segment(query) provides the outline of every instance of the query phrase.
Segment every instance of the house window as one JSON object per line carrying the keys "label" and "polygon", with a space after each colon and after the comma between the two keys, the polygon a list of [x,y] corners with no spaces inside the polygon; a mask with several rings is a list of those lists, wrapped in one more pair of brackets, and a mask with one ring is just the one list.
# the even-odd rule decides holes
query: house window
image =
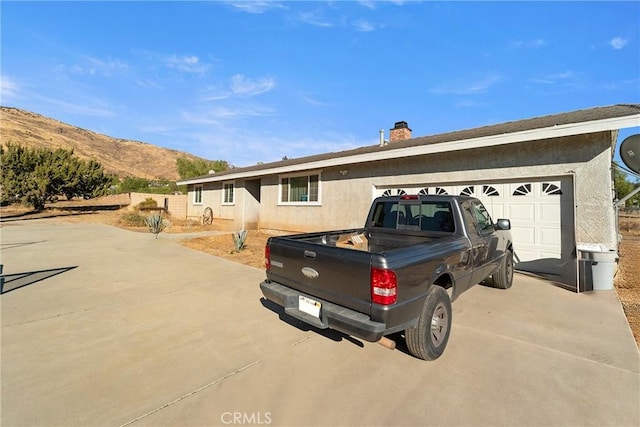
{"label": "house window", "polygon": [[383,197],[399,195],[404,195],[407,193],[402,189],[387,189],[382,195]]}
{"label": "house window", "polygon": [[474,186],[468,186],[461,191],[460,195],[465,196],[473,196],[474,194]]}
{"label": "house window", "polygon": [[233,204],[234,202],[234,185],[233,181],[228,183],[224,183],[223,186],[223,204]]}
{"label": "house window", "polygon": [[562,195],[562,191],[561,191],[560,187],[552,183],[543,183],[542,186],[543,193],[546,195]]}
{"label": "house window", "polygon": [[195,186],[194,187],[194,196],[193,203],[196,204],[202,204],[202,195],[203,189],[202,185],[197,185]]}
{"label": "house window", "polygon": [[448,195],[448,193],[445,189],[440,187],[436,187],[435,190],[435,194],[438,195]]}
{"label": "house window", "polygon": [[525,196],[531,193],[531,184],[522,184],[524,185],[520,185],[513,193],[513,196]]}
{"label": "house window", "polygon": [[295,176],[283,177],[280,181],[281,196],[280,201],[283,203],[315,203],[319,202],[319,174],[311,174],[313,175]]}
{"label": "house window", "polygon": [[498,196],[500,195],[498,191],[492,186],[487,185],[483,185],[483,195],[488,196]]}

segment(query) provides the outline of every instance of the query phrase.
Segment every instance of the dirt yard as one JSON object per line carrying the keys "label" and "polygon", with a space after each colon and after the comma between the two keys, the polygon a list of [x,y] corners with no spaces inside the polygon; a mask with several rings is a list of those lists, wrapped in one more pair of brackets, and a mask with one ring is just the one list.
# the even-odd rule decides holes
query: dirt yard
{"label": "dirt yard", "polygon": [[[637,343],[640,348],[640,217],[620,218],[620,228],[623,238],[619,250],[620,261],[614,282],[616,290]],[[217,235],[184,239],[179,242],[192,249],[258,268],[262,268],[264,264],[264,248],[267,238],[271,235],[249,230],[245,250],[235,251],[231,232],[225,232]],[[108,224],[128,229],[137,232],[149,232],[145,227],[131,227],[123,222],[123,211],[66,211],[51,209],[38,214],[29,214],[22,209],[1,208],[0,213],[3,222],[16,220],[47,217],[60,222],[91,222]],[[206,226],[190,221],[177,221],[173,220],[164,232],[169,233],[189,233],[201,231],[216,231],[215,226]]]}
{"label": "dirt yard", "polygon": [[620,230],[623,236],[619,251],[619,255],[620,259],[617,273],[614,280],[616,290],[624,309],[626,316],[634,335],[636,342],[640,346],[640,217],[620,217]]}

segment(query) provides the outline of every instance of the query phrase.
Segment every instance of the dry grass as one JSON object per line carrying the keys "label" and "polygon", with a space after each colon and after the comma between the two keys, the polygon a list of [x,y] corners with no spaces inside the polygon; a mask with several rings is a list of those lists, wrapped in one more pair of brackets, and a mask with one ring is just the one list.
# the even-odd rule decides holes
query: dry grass
{"label": "dry grass", "polygon": [[151,179],[162,178],[170,180],[175,180],[179,179],[176,162],[178,157],[185,157],[191,160],[199,158],[186,152],[180,152],[136,141],[114,138],[70,125],[38,114],[15,108],[1,107],[0,112],[2,124],[0,128],[0,139],[4,145],[8,142],[13,142],[31,148],[45,148],[54,150],[58,148],[73,149],[75,155],[82,159],[93,159],[98,161],[108,173],[113,173],[120,177],[133,176]]}
{"label": "dry grass", "polygon": [[249,230],[245,245],[245,248],[240,251],[235,250],[231,232],[213,236],[201,237],[183,240],[180,242],[185,246],[206,253],[257,268],[264,268],[264,248],[267,240],[270,235],[253,230]]}
{"label": "dry grass", "polygon": [[[623,234],[623,239],[620,247],[619,254],[620,260],[617,273],[614,281],[616,290],[619,297],[637,344],[640,348],[640,236],[629,234]],[[636,220],[640,223],[640,217]]]}
{"label": "dry grass", "polygon": [[619,221],[619,225],[620,231],[623,235],[640,236],[640,216],[620,216]]}

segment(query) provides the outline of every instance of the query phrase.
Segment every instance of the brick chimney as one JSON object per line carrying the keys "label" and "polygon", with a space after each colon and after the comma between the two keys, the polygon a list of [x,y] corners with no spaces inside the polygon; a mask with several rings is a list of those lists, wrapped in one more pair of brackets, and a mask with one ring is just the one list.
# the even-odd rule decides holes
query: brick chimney
{"label": "brick chimney", "polygon": [[407,139],[411,139],[411,130],[405,121],[395,122],[394,128],[390,129],[390,138],[389,142],[392,143],[396,141],[406,140]]}

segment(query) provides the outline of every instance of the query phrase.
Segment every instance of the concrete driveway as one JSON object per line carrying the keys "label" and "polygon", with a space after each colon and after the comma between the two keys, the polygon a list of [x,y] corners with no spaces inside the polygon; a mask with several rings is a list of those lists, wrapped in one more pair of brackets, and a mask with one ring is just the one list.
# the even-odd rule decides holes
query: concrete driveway
{"label": "concrete driveway", "polygon": [[276,307],[262,302],[258,284],[264,278],[264,272],[181,247],[175,240],[98,225],[55,223],[53,219],[2,223],[1,234],[5,284],[1,298],[1,422],[3,426],[32,425],[110,426],[293,425],[582,426],[640,426],[640,356],[614,290],[575,294],[530,277],[516,275],[514,287],[506,292],[477,285],[454,303],[454,324],[447,351],[437,362],[423,362],[408,355],[401,344],[395,352],[333,332],[318,332],[284,316]]}

